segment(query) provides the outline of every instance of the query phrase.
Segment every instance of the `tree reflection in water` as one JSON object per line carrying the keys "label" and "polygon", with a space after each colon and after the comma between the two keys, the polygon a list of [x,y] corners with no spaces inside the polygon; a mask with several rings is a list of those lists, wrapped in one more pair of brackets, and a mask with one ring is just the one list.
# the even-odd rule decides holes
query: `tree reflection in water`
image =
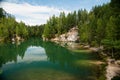
{"label": "tree reflection in water", "polygon": [[[89,64],[89,60],[95,60],[95,56],[92,54],[83,53],[73,52],[69,50],[54,43],[50,42],[44,42],[41,40],[37,38],[33,38],[23,42],[19,45],[7,43],[8,44],[1,44],[0,47],[0,65],[2,69],[1,68],[1,73],[2,75],[0,77],[4,77],[5,75],[5,78],[9,75],[17,75],[18,73],[25,74],[23,75],[30,73],[28,74],[32,74],[35,71],[39,73],[39,75],[38,74],[34,73],[36,77],[36,78],[40,79],[43,78],[43,76],[40,77],[40,76],[41,74],[46,73],[46,75],[44,76],[56,75],[56,80],[60,77],[60,73],[61,75],[63,74],[70,77],[71,76],[75,78],[69,80],[78,80],[81,78],[84,80],[90,80],[90,78],[94,76],[96,78],[98,77],[99,69],[97,66]],[[2,80],[7,80],[7,79],[0,78]],[[56,74],[51,74],[51,72],[53,72]],[[11,63],[11,65],[8,65],[8,63]],[[15,79],[13,80],[18,80],[18,77],[17,79],[13,78]],[[20,76],[19,74],[19,80],[20,78],[21,74]],[[79,55],[74,55],[74,54],[78,54]],[[2,70],[3,68],[4,72]],[[15,63],[17,64],[12,64]],[[4,66],[2,65],[5,64]],[[10,72],[12,71],[13,73]],[[15,76],[10,76],[13,77]],[[62,74],[61,72],[62,70]],[[42,71],[43,73],[41,73]],[[37,77],[36,75],[38,75]],[[30,77],[32,77],[31,75]],[[93,78],[92,80],[94,80]]]}

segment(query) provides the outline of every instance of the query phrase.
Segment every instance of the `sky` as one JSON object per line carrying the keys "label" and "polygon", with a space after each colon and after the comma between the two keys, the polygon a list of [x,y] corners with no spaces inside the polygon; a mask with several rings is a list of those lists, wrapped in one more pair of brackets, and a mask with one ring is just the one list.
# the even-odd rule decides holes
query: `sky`
{"label": "sky", "polygon": [[59,13],[64,11],[67,15],[70,12],[74,11],[74,10],[85,9],[88,11],[89,11],[96,5],[101,5],[105,3],[109,3],[111,1],[109,0],[0,0],[0,7],[2,7],[6,12],[11,14],[15,16],[15,17],[18,22],[22,21],[27,25],[38,25],[45,24],[49,18],[53,15],[59,16],[57,15],[61,14]]}

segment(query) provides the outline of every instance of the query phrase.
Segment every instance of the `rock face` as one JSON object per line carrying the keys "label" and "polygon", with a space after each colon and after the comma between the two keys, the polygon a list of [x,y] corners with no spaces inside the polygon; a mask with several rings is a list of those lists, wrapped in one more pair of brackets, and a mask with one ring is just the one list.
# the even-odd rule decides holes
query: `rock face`
{"label": "rock face", "polygon": [[11,42],[15,42],[24,41],[24,39],[19,36],[16,34],[15,34],[11,40],[13,41]]}
{"label": "rock face", "polygon": [[108,62],[108,66],[106,68],[106,80],[112,80],[112,78],[116,76],[120,76],[120,65],[116,62],[119,62],[119,60],[115,61],[115,59],[108,59],[107,62]]}
{"label": "rock face", "polygon": [[68,42],[74,42],[79,41],[78,30],[78,28],[76,27],[74,27],[70,29],[67,33],[63,34],[62,34],[59,36],[50,40],[55,41]]}

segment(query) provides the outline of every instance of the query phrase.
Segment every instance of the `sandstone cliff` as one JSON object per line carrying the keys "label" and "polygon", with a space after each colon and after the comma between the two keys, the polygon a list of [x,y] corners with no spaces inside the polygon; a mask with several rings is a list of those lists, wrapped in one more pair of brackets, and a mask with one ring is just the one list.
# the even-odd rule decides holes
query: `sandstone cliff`
{"label": "sandstone cliff", "polygon": [[79,32],[78,34],[78,28],[76,27],[74,27],[70,29],[67,33],[63,34],[62,34],[59,36],[52,39],[50,40],[55,41],[68,42],[75,42],[79,41],[79,34],[78,36]]}

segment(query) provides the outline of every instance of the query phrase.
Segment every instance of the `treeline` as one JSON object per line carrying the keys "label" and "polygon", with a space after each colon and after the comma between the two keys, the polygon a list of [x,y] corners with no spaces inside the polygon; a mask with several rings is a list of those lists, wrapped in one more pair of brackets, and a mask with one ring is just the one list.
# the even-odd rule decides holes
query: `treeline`
{"label": "treeline", "polygon": [[40,37],[42,35],[43,31],[44,25],[36,26],[29,26],[25,25],[25,22],[24,24],[21,20],[21,22],[17,22],[14,17],[14,16],[11,15],[7,13],[1,8],[0,9],[0,41],[11,41],[11,40],[16,38],[17,36],[21,38],[22,39],[26,39],[30,37],[37,36],[35,37]]}
{"label": "treeline", "polygon": [[39,25],[31,26],[27,26],[28,34],[29,34],[28,37],[37,37],[41,38],[44,30],[44,26],[46,25],[42,24],[44,25]]}
{"label": "treeline", "polygon": [[[120,0],[111,0],[111,2],[109,3],[98,6],[93,7],[91,11],[88,12],[87,10],[80,10],[69,13],[67,15],[63,12],[62,11],[58,17],[57,17],[54,15],[49,19],[45,25],[35,26],[28,26],[24,24],[26,23],[20,22],[18,24],[13,16],[7,13],[1,8],[0,9],[0,41],[4,40],[2,41],[12,40],[13,37],[19,36],[24,39],[26,39],[30,37],[44,37],[50,39],[60,35],[61,34],[68,32],[68,30],[72,28],[73,27],[78,27],[79,29],[80,42],[83,43],[87,44],[91,46],[104,46],[105,50],[109,55],[114,56],[117,58],[120,58]],[[113,54],[110,54],[111,53]]]}
{"label": "treeline", "polygon": [[49,19],[45,25],[44,32],[43,31],[43,36],[49,39],[55,37],[55,34],[59,35],[66,32],[71,28],[77,25],[77,21],[76,23],[77,20],[76,19],[77,15],[76,17],[76,11],[72,13],[70,13],[66,16],[64,12],[61,12],[59,17],[57,17],[54,15]]}
{"label": "treeline", "polygon": [[61,33],[66,33],[70,28],[75,27],[77,26],[79,29],[80,42],[88,44],[92,46],[104,46],[106,52],[113,57],[114,55],[116,58],[120,58],[120,0],[111,0],[111,2],[106,4],[104,4],[101,6],[97,6],[93,7],[93,9],[89,12],[88,13],[86,9],[72,12],[67,15],[66,16],[64,12],[60,13],[59,17],[57,17],[54,15],[48,20],[46,25],[45,26],[43,34],[43,37],[50,39],[57,36],[58,35],[63,34]]}

